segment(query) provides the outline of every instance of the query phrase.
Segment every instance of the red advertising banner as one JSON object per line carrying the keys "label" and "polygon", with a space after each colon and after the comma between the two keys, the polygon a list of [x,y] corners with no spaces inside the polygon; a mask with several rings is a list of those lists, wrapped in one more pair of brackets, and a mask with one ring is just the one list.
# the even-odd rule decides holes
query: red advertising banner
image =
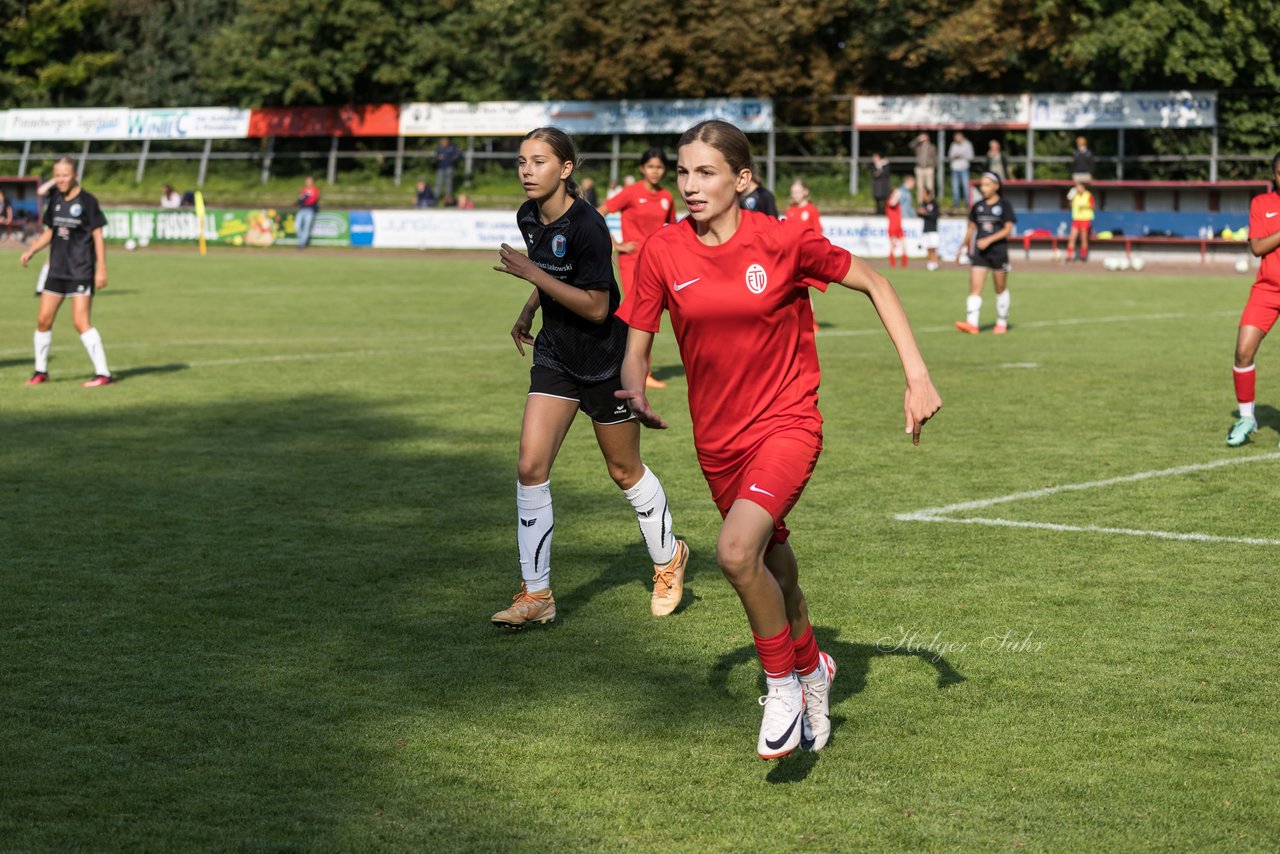
{"label": "red advertising banner", "polygon": [[399,104],[379,104],[338,107],[277,107],[255,108],[250,112],[248,137],[278,136],[283,137],[386,137],[399,135]]}

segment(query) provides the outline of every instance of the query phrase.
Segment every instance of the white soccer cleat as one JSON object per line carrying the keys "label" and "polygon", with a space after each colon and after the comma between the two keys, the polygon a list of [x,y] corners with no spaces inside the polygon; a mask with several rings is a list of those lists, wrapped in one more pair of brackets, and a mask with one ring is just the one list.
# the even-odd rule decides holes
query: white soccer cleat
{"label": "white soccer cleat", "polygon": [[761,759],[770,760],[788,755],[800,744],[805,705],[805,693],[798,678],[793,674],[787,684],[770,688],[767,694],[759,698],[759,704],[765,708],[758,741],[758,753]]}
{"label": "white soccer cleat", "polygon": [[823,749],[830,739],[831,729],[829,714],[830,689],[834,681],[837,667],[832,657],[824,652],[819,652],[821,678],[811,682],[800,679],[805,699],[805,707],[802,725],[801,748],[814,752]]}

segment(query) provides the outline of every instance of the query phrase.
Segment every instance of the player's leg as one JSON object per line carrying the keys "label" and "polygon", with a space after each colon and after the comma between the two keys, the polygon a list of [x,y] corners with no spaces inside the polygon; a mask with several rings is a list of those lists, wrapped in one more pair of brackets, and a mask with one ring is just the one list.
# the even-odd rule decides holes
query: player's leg
{"label": "player's leg", "polygon": [[106,358],[101,336],[91,322],[92,295],[83,295],[70,298],[72,304],[74,325],[90,358],[94,368],[94,377],[81,385],[85,387],[96,387],[110,385],[114,383]]}
{"label": "player's leg", "polygon": [[514,628],[550,622],[557,616],[550,588],[550,554],[554,521],[549,476],[555,458],[580,406],[569,388],[562,397],[538,389],[551,385],[555,374],[535,366],[531,393],[527,396],[519,450],[517,494],[517,539],[522,585],[511,606],[493,615],[491,622],[501,627]]}
{"label": "player's leg", "polygon": [[986,266],[979,266],[976,256],[969,271],[969,294],[966,300],[966,317],[964,321],[957,321],[955,325],[958,330],[968,334],[978,335],[980,331],[980,314],[983,301],[982,292],[987,270]]}
{"label": "player's leg", "polygon": [[795,673],[796,652],[789,624],[785,599],[778,581],[765,564],[765,551],[776,530],[774,518],[768,510],[750,500],[739,498],[733,502],[726,515],[717,541],[717,560],[726,578],[735,589],[746,612],[758,654],[766,676],[768,691],[760,700],[764,713],[757,745],[758,754],[766,760],[786,755],[799,746],[803,731],[804,691]]}
{"label": "player's leg", "polygon": [[62,294],[43,291],[40,296],[36,328],[33,339],[34,353],[34,371],[32,377],[27,381],[27,385],[39,385],[48,381],[48,361],[52,338],[52,327],[64,298]]}
{"label": "player's leg", "polygon": [[619,383],[609,382],[600,387],[610,389],[607,400],[597,396],[594,388],[584,396],[584,405],[593,419],[595,434],[610,475],[634,509],[639,528],[654,567],[651,614],[665,616],[673,612],[682,598],[684,574],[688,559],[688,546],[675,538],[667,496],[659,479],[642,461],[640,453],[640,426],[630,415],[629,408],[620,415],[628,420],[601,423],[607,419],[616,419],[619,414],[613,413],[619,403],[610,390],[620,387]]}
{"label": "player's leg", "polygon": [[1011,296],[1007,286],[1007,279],[1008,273],[1007,266],[1003,269],[993,269],[992,274],[995,296],[995,301],[997,316],[996,324],[993,330],[994,334],[1005,334],[1008,330],[1008,319],[1011,300]]}
{"label": "player's leg", "polygon": [[1074,260],[1074,255],[1075,247],[1080,231],[1074,224],[1070,228],[1066,250],[1065,260],[1068,264]]}
{"label": "player's leg", "polygon": [[[1255,409],[1256,387],[1256,376],[1255,357],[1266,332],[1258,326],[1242,323],[1238,330],[1233,367],[1233,383],[1238,405],[1239,417],[1229,430],[1226,441],[1229,447],[1241,446],[1257,428]],[[1246,307],[1246,313],[1258,311],[1251,305]]]}
{"label": "player's leg", "polygon": [[1089,243],[1090,227],[1085,227],[1080,230],[1080,262],[1087,262],[1089,248]]}

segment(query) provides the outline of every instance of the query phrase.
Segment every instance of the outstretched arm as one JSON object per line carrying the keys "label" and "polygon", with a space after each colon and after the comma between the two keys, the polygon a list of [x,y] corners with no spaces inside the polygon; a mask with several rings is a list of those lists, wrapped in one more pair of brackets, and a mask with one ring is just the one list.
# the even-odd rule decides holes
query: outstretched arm
{"label": "outstretched arm", "polygon": [[853,257],[850,268],[841,282],[845,287],[862,292],[870,298],[898,353],[903,368],[907,386],[904,398],[905,432],[912,436],[914,444],[918,445],[922,426],[942,407],[941,399],[933,385],[926,366],[918,348],[906,314],[894,289],[887,279],[874,270],[861,259]]}

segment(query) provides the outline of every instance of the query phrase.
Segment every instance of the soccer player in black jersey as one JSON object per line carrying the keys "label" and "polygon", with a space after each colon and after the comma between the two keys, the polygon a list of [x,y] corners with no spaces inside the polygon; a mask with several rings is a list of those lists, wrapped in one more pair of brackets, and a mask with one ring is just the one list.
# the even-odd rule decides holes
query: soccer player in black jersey
{"label": "soccer player in black jersey", "polygon": [[979,181],[979,188],[982,198],[972,206],[964,239],[956,258],[958,264],[967,248],[971,257],[970,290],[966,305],[966,319],[955,323],[956,328],[964,333],[976,335],[980,333],[979,318],[983,300],[981,295],[988,269],[992,275],[996,297],[997,320],[993,330],[994,334],[1007,334],[1010,296],[1007,286],[1007,277],[1009,269],[1008,238],[1012,235],[1016,219],[1015,211],[1009,201],[1000,195],[1001,181],[994,173],[984,172]]}
{"label": "soccer player in black jersey", "polygon": [[52,338],[52,326],[64,299],[72,299],[74,325],[94,365],[95,377],[81,384],[86,388],[110,385],[114,382],[106,361],[101,337],[91,322],[92,299],[95,291],[107,287],[107,273],[103,229],[106,219],[95,197],[81,188],[77,182],[75,165],[70,158],[64,157],[55,162],[53,169],[55,188],[51,190],[43,218],[44,231],[20,258],[24,268],[38,251],[50,246],[50,270],[41,295],[36,331],[34,336],[35,372],[26,385],[38,385],[49,381],[48,359]]}
{"label": "soccer player in black jersey", "polygon": [[[512,628],[553,621],[557,613],[550,588],[550,554],[553,520],[549,475],[556,456],[578,410],[590,417],[610,474],[635,509],[641,532],[655,566],[651,610],[657,617],[671,613],[681,600],[688,549],[684,542],[675,539],[665,493],[657,477],[642,462],[639,450],[640,427],[626,402],[616,398],[628,330],[615,316],[621,298],[612,267],[612,239],[602,216],[581,197],[572,176],[578,158],[571,138],[558,128],[536,128],[521,141],[517,170],[528,200],[518,210],[517,221],[528,251],[527,257],[506,244],[501,245],[499,270],[534,284],[534,289],[510,333],[522,357],[525,343],[535,346],[520,443],[517,492],[518,525],[517,532],[522,583],[512,605],[490,618],[495,625]],[[544,315],[536,341],[530,334],[539,307]]]}
{"label": "soccer player in black jersey", "polygon": [[776,219],[779,215],[775,198],[770,190],[759,183],[753,176],[744,191],[739,198],[739,205],[741,209],[758,211]]}

